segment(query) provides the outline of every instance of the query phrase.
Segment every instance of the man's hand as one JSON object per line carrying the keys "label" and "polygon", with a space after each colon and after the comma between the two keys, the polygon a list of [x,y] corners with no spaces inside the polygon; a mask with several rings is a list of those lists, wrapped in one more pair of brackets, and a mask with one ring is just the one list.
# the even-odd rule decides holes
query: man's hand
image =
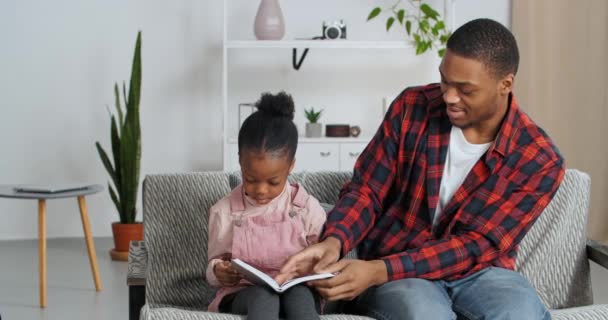
{"label": "man's hand", "polygon": [[275,277],[275,281],[280,284],[295,277],[301,276],[313,273],[317,273],[331,264],[337,261],[340,255],[341,245],[340,241],[337,238],[329,237],[321,242],[308,247],[296,254],[290,257],[281,269],[279,274]]}
{"label": "man's hand", "polygon": [[388,276],[386,266],[384,262],[380,260],[367,261],[361,260],[342,260],[331,265],[320,272],[338,273],[331,279],[319,280],[310,282],[324,298],[330,301],[341,300],[352,300],[373,285],[380,285],[388,281]]}
{"label": "man's hand", "polygon": [[231,261],[221,261],[214,266],[213,270],[215,275],[220,283],[224,286],[234,286],[239,283],[242,277],[236,269],[232,265]]}

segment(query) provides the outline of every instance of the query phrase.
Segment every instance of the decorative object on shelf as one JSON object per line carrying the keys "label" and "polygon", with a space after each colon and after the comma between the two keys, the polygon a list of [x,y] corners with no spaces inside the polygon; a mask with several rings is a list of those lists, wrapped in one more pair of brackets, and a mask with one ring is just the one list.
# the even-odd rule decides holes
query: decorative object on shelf
{"label": "decorative object on shelf", "polygon": [[408,38],[413,41],[416,47],[416,54],[419,55],[430,49],[437,49],[437,53],[441,58],[445,53],[445,46],[451,33],[446,27],[444,21],[436,10],[422,0],[406,0],[405,3],[410,4],[407,8],[401,4],[402,0],[397,0],[392,6],[383,9],[379,7],[375,7],[368,15],[367,22],[378,16],[383,11],[389,11],[391,15],[386,21],[386,31],[388,32],[397,20],[399,25],[405,29]]}
{"label": "decorative object on shelf", "polygon": [[350,129],[350,135],[355,138],[359,136],[361,132],[361,128],[358,126],[351,126]]}
{"label": "decorative object on shelf", "polygon": [[125,115],[121,107],[119,88],[116,82],[114,87],[116,115],[111,115],[111,139],[113,163],[98,141],[95,144],[102,162],[113,182],[115,189],[108,182],[108,187],[111,198],[119,214],[120,221],[112,224],[115,247],[109,252],[113,260],[127,260],[130,240],[143,240],[143,223],[135,221],[137,212],[136,208],[139,180],[141,153],[141,135],[139,110],[140,104],[142,71],[141,62],[141,30],[137,36],[131,74],[128,97],[123,81],[123,95],[125,106]]}
{"label": "decorative object on shelf", "polygon": [[239,131],[242,124],[245,120],[248,117],[253,113],[254,113],[256,108],[255,103],[239,103],[238,106],[238,127]]}
{"label": "decorative object on shelf", "polygon": [[349,137],[350,135],[350,126],[346,124],[327,124],[325,128],[326,128],[326,137]]}
{"label": "decorative object on shelf", "polygon": [[309,123],[306,124],[306,137],[313,138],[318,138],[322,136],[322,124],[318,122],[323,111],[322,109],[316,112],[312,106],[309,110],[304,109],[305,115]]}
{"label": "decorative object on shelf", "polygon": [[342,39],[347,39],[346,24],[341,20],[339,21],[334,21],[329,23],[323,22],[322,29],[322,35],[321,39],[327,39],[331,40]]}
{"label": "decorative object on shelf", "polygon": [[257,12],[254,25],[254,34],[258,40],[279,40],[283,38],[285,31],[285,27],[283,15],[279,4],[279,0],[261,0]]}
{"label": "decorative object on shelf", "polygon": [[[346,24],[341,20],[339,21],[334,21],[329,23],[323,22],[322,29],[322,34],[323,35],[305,39],[308,40],[329,40],[346,39],[347,35]],[[299,70],[310,48],[305,48],[300,58],[297,58],[297,48],[292,48],[292,65],[295,71]]]}

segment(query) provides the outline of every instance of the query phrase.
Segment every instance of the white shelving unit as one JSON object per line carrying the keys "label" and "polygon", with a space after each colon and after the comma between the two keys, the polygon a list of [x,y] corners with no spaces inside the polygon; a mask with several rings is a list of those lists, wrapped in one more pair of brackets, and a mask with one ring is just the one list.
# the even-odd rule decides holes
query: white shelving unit
{"label": "white shelving unit", "polygon": [[[289,40],[269,41],[247,40],[233,40],[229,38],[227,20],[230,0],[224,0],[224,22],[222,84],[223,118],[223,170],[228,171],[239,170],[238,159],[237,133],[231,131],[230,121],[238,121],[230,116],[229,107],[229,53],[233,50],[270,50],[301,49],[323,49],[324,52],[328,50],[355,49],[368,50],[391,49],[413,49],[411,44],[404,41],[367,41],[345,40]],[[300,137],[298,149],[296,156],[296,171],[338,170],[351,171],[358,156],[368,143],[373,133],[368,133],[358,138],[319,138],[315,139]],[[444,17],[447,25],[452,27],[453,21],[452,13],[454,9],[454,0],[444,0]]]}

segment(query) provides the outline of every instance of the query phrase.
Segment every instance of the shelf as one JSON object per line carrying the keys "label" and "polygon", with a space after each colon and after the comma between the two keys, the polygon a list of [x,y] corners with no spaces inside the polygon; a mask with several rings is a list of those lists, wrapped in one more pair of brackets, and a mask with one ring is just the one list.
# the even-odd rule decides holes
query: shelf
{"label": "shelf", "polygon": [[[314,138],[298,137],[298,143],[369,143],[373,137],[356,137],[358,138],[350,137],[341,137],[343,138],[335,137],[328,137]],[[236,144],[239,140],[236,138],[228,138],[226,143]]]}
{"label": "shelf", "polygon": [[226,48],[300,48],[314,48],[337,49],[396,49],[411,48],[411,45],[404,41],[363,41],[341,40],[280,40],[276,41],[272,40],[254,40],[250,41],[226,41]]}

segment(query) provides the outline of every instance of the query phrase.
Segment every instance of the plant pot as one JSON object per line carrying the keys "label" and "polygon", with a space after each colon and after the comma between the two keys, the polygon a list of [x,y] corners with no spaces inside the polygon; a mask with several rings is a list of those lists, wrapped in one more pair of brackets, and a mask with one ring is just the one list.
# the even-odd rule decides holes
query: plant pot
{"label": "plant pot", "polygon": [[307,123],[305,133],[306,131],[306,137],[313,138],[320,138],[322,135],[322,124],[320,123]]}
{"label": "plant pot", "polygon": [[279,40],[283,38],[285,31],[284,21],[281,9],[279,4],[279,0],[261,0],[258,9],[255,19],[254,28],[254,34],[258,40]]}
{"label": "plant pot", "polygon": [[139,241],[143,240],[143,224],[141,223],[125,224],[117,222],[112,223],[112,229],[115,247],[110,252],[113,260],[119,260],[126,261],[128,257],[128,253],[129,249],[130,241]]}

